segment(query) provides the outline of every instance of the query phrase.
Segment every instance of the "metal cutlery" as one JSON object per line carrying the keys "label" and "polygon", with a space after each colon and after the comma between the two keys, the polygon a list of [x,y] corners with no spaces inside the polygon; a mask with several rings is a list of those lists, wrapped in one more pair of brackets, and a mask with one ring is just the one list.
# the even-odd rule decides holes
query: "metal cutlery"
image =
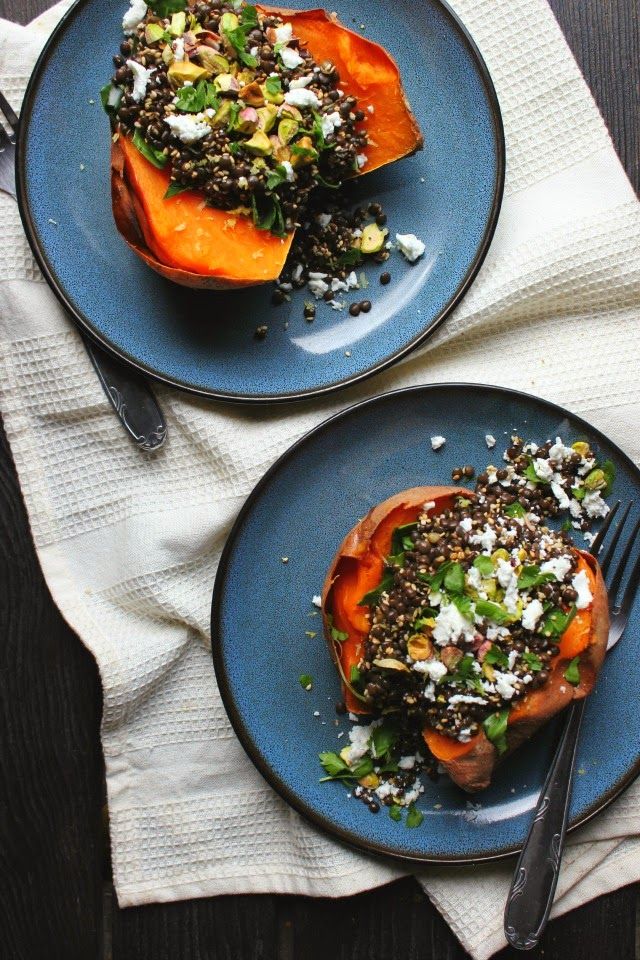
{"label": "metal cutlery", "polygon": [[[531,827],[517,863],[505,910],[504,927],[507,940],[516,950],[529,950],[536,946],[545,928],[556,890],[567,827],[576,750],[586,701],[585,697],[573,703],[568,710],[566,723],[538,802]],[[604,542],[620,509],[619,500],[607,516],[590,552],[599,559],[609,594],[610,626],[607,651],[611,650],[623,634],[640,581],[640,554],[629,564],[640,529],[640,517],[636,520],[614,564],[616,550],[633,505],[629,503],[624,510],[605,547]]]}
{"label": "metal cutlery", "polygon": [[[152,451],[159,449],[163,444],[167,434],[166,422],[155,397],[147,381],[111,357],[81,333],[82,340],[106,395],[127,433],[141,450]],[[7,131],[0,122],[0,189],[17,199],[15,171],[16,153],[16,139],[20,120],[0,91],[0,115],[4,115],[10,131]]]}

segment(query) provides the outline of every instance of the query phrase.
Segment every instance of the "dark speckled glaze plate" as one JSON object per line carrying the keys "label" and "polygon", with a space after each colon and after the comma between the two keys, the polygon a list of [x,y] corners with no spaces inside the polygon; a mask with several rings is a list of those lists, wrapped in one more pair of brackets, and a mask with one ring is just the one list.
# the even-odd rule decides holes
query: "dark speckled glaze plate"
{"label": "dark speckled glaze plate", "polygon": [[[394,282],[383,288],[377,280],[380,270],[369,268],[371,312],[355,318],[322,305],[312,326],[302,319],[305,291],[295,293],[292,303],[276,309],[270,305],[271,285],[226,294],[185,290],[157,276],[128,249],[114,227],[110,206],[108,121],[100,106],[99,91],[113,70],[111,57],[120,45],[122,17],[128,0],[78,0],[50,38],[34,71],[23,105],[18,156],[19,201],[26,232],[46,279],[77,322],[105,347],[153,377],[184,389],[218,399],[260,402],[286,400],[318,395],[355,382],[392,364],[425,339],[467,291],[485,255],[496,225],[504,181],[504,143],[499,106],[488,72],[465,28],[442,0],[332,0],[331,6],[347,26],[366,24],[366,36],[385,44],[400,65],[408,95],[423,132],[427,148],[415,156],[357,180],[355,199],[359,202],[382,201],[394,232],[415,233],[427,244],[424,257],[411,268],[395,250],[389,264]],[[266,322],[270,328],[266,341],[255,340],[255,327]],[[293,8],[314,5],[293,0]]]}
{"label": "dark speckled glaze plate", "polygon": [[[425,779],[425,792],[418,806],[426,815],[421,827],[413,830],[391,820],[384,809],[373,816],[362,803],[346,797],[347,790],[337,782],[320,784],[319,751],[339,748],[338,732],[351,726],[343,717],[336,728],[334,704],[340,697],[340,684],[321,633],[320,617],[310,600],[321,591],[325,572],[343,536],[370,507],[395,492],[426,483],[449,484],[452,467],[472,462],[478,470],[499,459],[513,430],[539,442],[560,435],[566,440],[585,439],[617,465],[614,497],[640,503],[640,472],[620,449],[581,419],[550,403],[496,387],[457,384],[420,387],[379,396],[351,408],[319,426],[286,452],[262,479],[245,504],[226,544],[215,584],[212,613],[213,655],[219,686],[232,723],[247,753],[272,786],[300,813],[338,837],[365,850],[415,861],[475,862],[514,853],[523,843],[552,752],[559,721],[552,723],[504,763],[489,790],[470,798],[443,777],[437,784]],[[640,675],[637,641],[640,631],[640,602],[637,598],[624,638],[609,655],[586,710],[570,816],[574,828],[604,808],[640,773],[640,715],[636,707]],[[437,452],[431,450],[430,435],[444,434],[447,444]],[[313,676],[313,691],[305,692],[297,680],[303,672]],[[484,436],[492,432],[499,442],[492,454],[487,450]]]}

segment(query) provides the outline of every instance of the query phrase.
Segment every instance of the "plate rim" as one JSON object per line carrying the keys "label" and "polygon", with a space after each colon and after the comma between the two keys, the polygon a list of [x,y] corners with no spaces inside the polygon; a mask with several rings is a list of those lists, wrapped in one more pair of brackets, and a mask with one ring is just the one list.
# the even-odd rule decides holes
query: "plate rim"
{"label": "plate rim", "polygon": [[29,79],[22,105],[16,150],[15,173],[18,206],[22,222],[31,250],[48,285],[77,327],[116,359],[153,380],[193,395],[222,402],[247,405],[284,403],[325,396],[359,383],[387,369],[415,350],[437,330],[461,301],[473,283],[485,259],[494,236],[503,199],[506,167],[506,145],[502,115],[495,87],[486,63],[470,32],[446,0],[430,0],[440,7],[467,48],[478,69],[485,90],[492,121],[496,156],[496,171],[490,212],[484,232],[467,271],[449,300],[429,324],[415,337],[398,349],[372,365],[351,375],[327,384],[290,392],[267,394],[236,393],[195,386],[153,369],[114,343],[98,331],[87,316],[73,305],[65,287],[55,273],[33,219],[27,195],[26,142],[31,125],[33,108],[41,76],[56,49],[60,38],[81,9],[96,0],[75,0],[49,36],[36,62]]}
{"label": "plate rim", "polygon": [[[426,856],[410,852],[402,852],[383,843],[370,841],[351,830],[335,824],[297,796],[260,755],[236,706],[219,646],[214,639],[218,636],[221,596],[236,538],[246,517],[273,476],[316,435],[332,429],[335,423],[347,418],[355,412],[398,395],[413,394],[417,396],[441,389],[455,389],[467,392],[477,390],[492,392],[536,403],[585,427],[592,436],[605,442],[640,482],[640,469],[616,443],[582,417],[551,401],[528,392],[492,384],[448,381],[416,385],[383,392],[354,403],[325,419],[305,433],[282,453],[257,482],[245,500],[231,528],[222,551],[214,582],[210,622],[212,659],[220,696],[233,729],[249,759],[271,787],[303,818],[329,835],[362,852],[406,863],[465,865],[508,859],[520,853],[522,848],[518,844],[501,847],[492,853],[459,855],[447,854]],[[577,829],[603,811],[640,776],[640,753],[630,768],[579,817],[574,817],[567,826],[567,833]]]}

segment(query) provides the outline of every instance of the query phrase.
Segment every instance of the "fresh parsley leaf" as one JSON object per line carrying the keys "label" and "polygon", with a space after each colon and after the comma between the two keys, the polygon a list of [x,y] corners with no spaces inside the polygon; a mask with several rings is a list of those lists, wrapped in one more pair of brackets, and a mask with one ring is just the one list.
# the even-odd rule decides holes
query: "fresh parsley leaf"
{"label": "fresh parsley leaf", "polygon": [[326,143],[322,127],[322,119],[320,114],[314,110],[313,115],[312,135],[314,139],[317,148],[320,152],[325,149]]}
{"label": "fresh parsley leaf", "polygon": [[405,555],[404,551],[399,552],[401,553],[393,554],[386,558],[386,563],[388,566],[401,567],[405,564]]}
{"label": "fresh parsley leaf", "polygon": [[537,565],[525,565],[521,573],[518,578],[517,585],[519,590],[529,590],[547,582],[557,580],[556,576],[551,572],[542,573]]}
{"label": "fresh parsley leaf", "polygon": [[570,531],[572,527],[572,525],[571,521],[567,516],[563,521],[561,525],[561,531],[566,532]]}
{"label": "fresh parsley leaf", "polygon": [[345,642],[348,638],[348,633],[343,631],[338,630],[335,626],[331,625],[330,629],[332,640],[337,643],[341,643]]}
{"label": "fresh parsley leaf", "polygon": [[[391,542],[391,553],[396,553],[403,549],[413,549],[413,542],[408,535],[417,528],[417,521],[399,526],[393,531]],[[405,540],[411,545],[405,546]]]}
{"label": "fresh parsley leaf", "polygon": [[148,144],[136,129],[132,139],[132,143],[138,150],[151,164],[160,169],[164,168],[168,160],[168,157]]}
{"label": "fresh parsley leaf", "polygon": [[452,566],[452,561],[445,561],[433,575],[430,575],[418,573],[418,578],[424,582],[428,583],[433,591],[439,590],[442,586],[446,575],[448,571]]}
{"label": "fresh parsley leaf", "polygon": [[473,562],[473,566],[479,570],[481,576],[486,577],[492,576],[494,572],[493,562],[489,556],[483,555],[478,555]]}
{"label": "fresh parsley leaf", "polygon": [[249,31],[259,26],[257,7],[247,4],[241,9],[239,21],[242,27],[246,27]]}
{"label": "fresh parsley leaf", "polygon": [[508,655],[503,652],[495,643],[486,654],[483,662],[503,668],[508,668],[509,662]]}
{"label": "fresh parsley leaf", "polygon": [[323,752],[319,754],[320,763],[330,777],[338,776],[350,773],[350,769],[344,760],[334,752]]}
{"label": "fresh parsley leaf", "polygon": [[476,613],[481,617],[485,617],[497,624],[503,624],[509,622],[511,616],[505,608],[494,602],[480,599],[475,602]]}
{"label": "fresh parsley leaf", "polygon": [[465,654],[459,662],[457,666],[456,671],[450,679],[454,683],[465,683],[473,678],[474,674],[473,666],[474,658],[472,654]]}
{"label": "fresh parsley leaf", "polygon": [[300,685],[306,690],[310,690],[312,687],[313,680],[311,676],[312,675],[304,674],[299,677]]}
{"label": "fresh parsley leaf", "polygon": [[580,656],[575,656],[568,665],[564,673],[564,678],[570,683],[575,686],[580,685],[580,677],[579,666]]}
{"label": "fresh parsley leaf", "polygon": [[206,89],[203,80],[195,86],[189,85],[181,87],[177,92],[175,104],[176,108],[182,112],[197,113],[203,110],[205,101]]}
{"label": "fresh parsley leaf", "polygon": [[524,472],[526,479],[535,484],[540,484],[545,482],[537,474],[534,467],[533,463],[529,463],[527,467]]}
{"label": "fresh parsley leaf", "polygon": [[357,765],[351,768],[351,774],[355,779],[359,779],[374,771],[374,766],[372,758],[368,756],[365,756],[359,761]]}
{"label": "fresh parsley leaf", "polygon": [[351,249],[341,254],[338,259],[339,264],[343,266],[355,266],[362,262],[362,255],[359,249],[352,247]]}
{"label": "fresh parsley leaf", "polygon": [[185,11],[187,4],[186,0],[150,0],[148,5],[153,12],[158,16],[164,19],[169,17],[174,13]]}
{"label": "fresh parsley leaf", "polygon": [[508,516],[512,518],[521,518],[526,516],[526,510],[522,504],[518,501],[514,501],[514,502],[506,507],[504,512]]}
{"label": "fresh parsley leaf", "polygon": [[358,603],[359,606],[375,606],[383,593],[387,591],[393,586],[394,580],[394,573],[386,573],[379,585],[378,586],[366,594]]}
{"label": "fresh parsley leaf", "polygon": [[473,621],[473,602],[470,597],[463,594],[453,594],[450,599],[463,616],[469,621]]}
{"label": "fresh parsley leaf", "polygon": [[280,77],[274,76],[270,76],[266,78],[265,84],[266,92],[271,96],[276,96],[282,92],[282,85]]}
{"label": "fresh parsley leaf", "polygon": [[258,62],[257,58],[251,54],[247,52],[246,48],[247,38],[247,30],[243,27],[238,27],[224,33],[242,63],[250,67],[256,67]]}
{"label": "fresh parsley leaf", "polygon": [[530,652],[526,652],[522,654],[522,658],[530,671],[536,672],[541,670],[543,666],[541,659],[534,653]]}
{"label": "fresh parsley leaf", "polygon": [[464,569],[460,563],[454,562],[445,573],[443,583],[445,588],[449,593],[456,594],[460,594],[464,591],[465,579]]}
{"label": "fresh parsley leaf", "polygon": [[388,809],[389,817],[394,821],[399,823],[402,819],[402,807],[396,804],[392,804]]}
{"label": "fresh parsley leaf", "polygon": [[317,150],[308,148],[300,146],[294,143],[290,145],[290,149],[292,154],[302,157],[307,157],[315,158],[317,155]]}
{"label": "fresh parsley leaf", "polygon": [[258,201],[255,195],[252,196],[252,209],[253,221],[257,228],[263,230],[269,230],[276,236],[285,236],[284,221],[280,200],[276,194],[271,193],[262,198]]}
{"label": "fresh parsley leaf", "polygon": [[578,610],[574,604],[568,614],[558,608],[553,608],[549,609],[544,618],[538,631],[544,636],[551,638],[552,640],[560,638],[564,633]]}
{"label": "fresh parsley leaf", "polygon": [[615,480],[616,472],[615,464],[609,458],[602,463],[598,465],[605,475],[606,485],[601,491],[602,498],[606,498],[610,494]]}
{"label": "fresh parsley leaf", "polygon": [[573,498],[580,502],[583,500],[586,495],[587,491],[585,487],[579,487],[577,488],[572,488],[572,492]]}
{"label": "fresh parsley leaf", "polygon": [[483,723],[484,732],[489,740],[494,743],[500,754],[504,753],[507,748],[506,736],[509,713],[509,709],[507,708],[488,716]]}
{"label": "fresh parsley leaf", "polygon": [[351,666],[350,673],[350,680],[351,684],[355,685],[359,685],[361,681],[361,672],[355,664]]}
{"label": "fresh parsley leaf", "polygon": [[392,749],[398,739],[398,734],[395,728],[387,724],[383,724],[374,729],[371,736],[372,752],[375,759],[384,759]]}
{"label": "fresh parsley leaf", "polygon": [[287,173],[286,169],[282,164],[278,164],[268,175],[266,183],[266,187],[269,192],[274,190],[283,183],[287,181]]}
{"label": "fresh parsley leaf", "polygon": [[423,813],[412,803],[408,807],[405,825],[409,828],[414,828],[418,827],[422,824],[424,817]]}
{"label": "fresh parsley leaf", "polygon": [[163,199],[169,199],[184,192],[189,190],[191,187],[175,182],[170,182],[170,183],[164,195]]}

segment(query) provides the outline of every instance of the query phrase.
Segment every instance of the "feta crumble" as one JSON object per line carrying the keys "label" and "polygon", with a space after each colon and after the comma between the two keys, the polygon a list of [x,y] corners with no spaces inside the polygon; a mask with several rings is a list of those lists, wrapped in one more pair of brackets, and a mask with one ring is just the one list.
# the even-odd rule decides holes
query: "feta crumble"
{"label": "feta crumble", "polygon": [[305,88],[299,88],[287,91],[284,95],[284,100],[287,104],[298,107],[307,107],[318,108],[320,105],[320,101],[314,92]]}
{"label": "feta crumble", "polygon": [[201,119],[201,115],[184,114],[168,115],[164,118],[164,122],[168,125],[172,133],[178,137],[182,142],[188,145],[196,142],[204,137],[211,131],[211,127]]}
{"label": "feta crumble", "polygon": [[413,263],[423,255],[425,251],[425,244],[413,234],[396,234],[396,242],[400,251],[408,261]]}
{"label": "feta crumble", "polygon": [[[297,51],[285,46],[281,49],[279,54],[284,67],[288,70],[293,70],[300,66],[304,61]],[[287,99],[287,95],[285,95],[285,101],[291,103],[291,101]],[[313,94],[315,100],[317,101],[317,97]],[[296,88],[299,90],[304,88]]]}
{"label": "feta crumble", "polygon": [[137,27],[145,18],[147,11],[147,4],[142,0],[131,0],[130,6],[123,18],[122,23],[123,32],[128,35],[134,33]]}
{"label": "feta crumble", "polygon": [[578,610],[585,609],[591,604],[593,597],[590,589],[589,580],[586,571],[582,570],[572,578],[571,584],[573,588],[578,594],[576,602],[576,606]]}
{"label": "feta crumble", "polygon": [[434,451],[440,449],[446,442],[446,438],[440,435],[436,435],[431,437],[431,446]]}
{"label": "feta crumble", "polygon": [[492,449],[496,444],[496,438],[490,434],[485,434],[485,441],[487,448]]}

